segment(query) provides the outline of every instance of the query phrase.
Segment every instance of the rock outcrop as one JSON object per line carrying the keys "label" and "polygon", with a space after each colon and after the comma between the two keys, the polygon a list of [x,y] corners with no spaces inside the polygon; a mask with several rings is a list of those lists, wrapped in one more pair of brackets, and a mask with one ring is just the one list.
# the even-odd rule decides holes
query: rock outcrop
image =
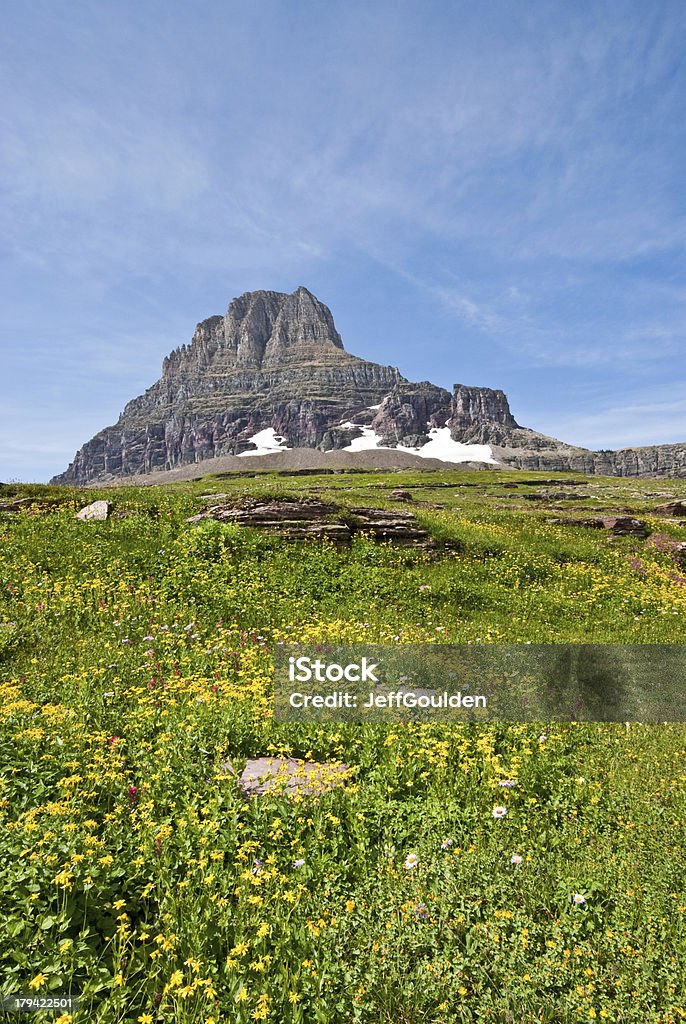
{"label": "rock outcrop", "polygon": [[[510,443],[499,445],[494,441],[493,456],[504,464],[514,468],[551,472],[566,471],[578,473],[626,477],[666,477],[675,478],[686,477],[686,444],[669,444],[616,450],[592,451],[568,445],[550,438],[544,438],[532,431],[530,442],[524,437],[504,439]],[[522,442],[515,447],[513,440]]]}
{"label": "rock outcrop", "polygon": [[655,512],[660,515],[675,516],[686,516],[686,502],[679,500],[661,504],[655,507]]}
{"label": "rock outcrop", "polygon": [[586,519],[572,518],[550,519],[549,522],[564,525],[588,527],[607,530],[611,534],[615,536],[633,535],[643,538],[648,537],[649,529],[643,520],[639,520],[627,515],[616,515]]}
{"label": "rock outcrop", "polygon": [[213,316],[197,325],[190,345],[182,345],[164,359],[161,378],[141,396],[128,403],[115,425],[105,428],[82,447],[67,470],[51,482],[84,485],[172,470],[213,459],[261,452],[259,437],[269,439],[268,450],[315,449],[324,452],[375,446],[417,450],[434,440],[484,447],[500,465],[524,469],[634,476],[686,476],[686,445],[679,444],[593,453],[517,425],[503,391],[458,384],[452,393],[429,382],[411,383],[396,368],[373,363],[346,352],[329,309],[302,286],[291,295],[268,291],[249,292],[231,302],[225,316]]}
{"label": "rock outcrop", "polygon": [[408,512],[393,512],[383,509],[360,507],[345,509],[315,500],[303,501],[275,500],[270,502],[248,499],[239,506],[229,504],[214,506],[188,519],[189,523],[195,524],[209,519],[237,524],[272,533],[289,540],[301,540],[313,537],[319,539],[325,538],[338,545],[348,545],[356,535],[364,535],[375,541],[411,546],[415,548],[434,549],[436,545],[428,531],[421,526],[413,514]]}

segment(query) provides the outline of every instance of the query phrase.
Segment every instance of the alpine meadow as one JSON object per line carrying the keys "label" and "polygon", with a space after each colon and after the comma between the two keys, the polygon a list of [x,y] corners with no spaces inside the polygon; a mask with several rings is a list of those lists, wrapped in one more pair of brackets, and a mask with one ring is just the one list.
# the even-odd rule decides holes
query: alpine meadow
{"label": "alpine meadow", "polygon": [[[77,521],[84,493],[52,486],[4,485],[1,497],[2,701],[2,992],[80,997],[68,1012],[38,1012],[37,1020],[200,1024],[278,1022],[650,1021],[670,1024],[686,1018],[685,775],[686,729],[682,723],[452,724],[275,723],[272,710],[274,645],[281,643],[683,643],[686,633],[685,524],[655,508],[654,481],[559,475],[546,480],[487,469],[481,472],[342,472],[328,475],[232,474],[174,485],[92,491],[110,506],[106,521]],[[220,503],[246,508],[256,501],[309,503],[316,497],[339,507],[409,508],[433,543],[400,546],[360,532],[345,546],[320,537],[294,541],[276,532],[196,516]],[[266,756],[347,765],[343,784],[315,795],[277,791],[246,798],[238,779],[247,760]],[[588,504],[606,518],[619,505],[646,528],[636,536],[588,524]]]}

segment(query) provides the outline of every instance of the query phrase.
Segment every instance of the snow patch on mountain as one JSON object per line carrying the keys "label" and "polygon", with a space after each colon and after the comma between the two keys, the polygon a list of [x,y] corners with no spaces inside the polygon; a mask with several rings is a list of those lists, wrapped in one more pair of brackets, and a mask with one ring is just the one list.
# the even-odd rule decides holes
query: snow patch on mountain
{"label": "snow patch on mountain", "polygon": [[[428,432],[430,440],[421,447],[412,447],[397,445],[394,449],[382,444],[382,438],[370,427],[360,426],[363,435],[354,439],[341,451],[356,452],[378,449],[400,451],[424,457],[452,463],[463,462],[481,462],[497,465],[497,460],[494,459],[491,447],[487,445],[464,444],[451,439],[449,427],[431,428]],[[340,426],[348,427],[347,423]]]}
{"label": "snow patch on mountain", "polygon": [[405,447],[398,445],[398,450],[416,454],[423,458],[432,458],[449,462],[482,462],[497,465],[497,461],[493,457],[492,449],[489,445],[467,444],[455,441],[451,436],[448,426],[441,428],[433,428],[428,431],[430,439],[426,444],[419,448]]}
{"label": "snow patch on mountain", "polygon": [[239,453],[239,457],[252,457],[271,454],[281,451],[291,450],[288,446],[284,444],[285,438],[277,434],[273,428],[267,428],[257,432],[248,440],[257,446],[257,450],[250,450]]}
{"label": "snow patch on mountain", "polygon": [[361,426],[359,428],[362,432],[362,436],[353,439],[349,445],[341,449],[343,451],[356,452],[370,450],[384,447],[381,443],[381,438],[371,427]]}

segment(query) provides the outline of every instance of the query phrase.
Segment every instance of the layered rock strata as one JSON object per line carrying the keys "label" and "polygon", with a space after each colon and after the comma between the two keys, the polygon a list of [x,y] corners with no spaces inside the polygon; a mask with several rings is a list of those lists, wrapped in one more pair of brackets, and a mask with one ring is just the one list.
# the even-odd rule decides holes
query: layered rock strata
{"label": "layered rock strata", "polygon": [[[182,345],[164,359],[161,378],[141,396],[128,403],[116,424],[102,430],[82,447],[67,470],[51,482],[83,485],[171,470],[226,456],[254,455],[260,451],[258,437],[270,436],[270,452],[292,449],[345,450],[379,447],[418,451],[441,434],[441,441],[474,446],[475,461],[489,461],[515,468],[631,476],[686,476],[686,445],[679,444],[593,453],[517,425],[503,391],[457,384],[452,393],[429,382],[411,383],[396,368],[373,363],[346,352],[329,309],[302,286],[291,295],[269,291],[249,292],[232,301],[225,316],[213,316],[197,325],[190,345]],[[470,455],[457,452],[458,462]]]}

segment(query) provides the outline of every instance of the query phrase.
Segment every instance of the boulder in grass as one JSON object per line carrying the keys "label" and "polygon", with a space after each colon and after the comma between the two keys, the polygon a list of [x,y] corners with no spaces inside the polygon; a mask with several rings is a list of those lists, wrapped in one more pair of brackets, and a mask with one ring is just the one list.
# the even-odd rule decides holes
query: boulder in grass
{"label": "boulder in grass", "polygon": [[614,535],[631,535],[645,537],[648,535],[649,531],[646,525],[643,521],[627,516],[622,515],[618,516],[611,516],[602,518],[602,526]]}
{"label": "boulder in grass", "polygon": [[616,515],[594,518],[549,518],[545,522],[558,525],[604,529],[614,536],[632,535],[644,538],[648,536],[649,530],[643,521],[624,515]]}
{"label": "boulder in grass", "polygon": [[262,757],[248,760],[238,783],[241,790],[246,797],[268,795],[309,796],[320,795],[335,787],[343,785],[349,771],[349,766],[341,762],[325,762],[321,763],[271,757]]}
{"label": "boulder in grass", "polygon": [[103,500],[98,500],[83,508],[76,514],[76,518],[83,521],[104,521],[108,519],[112,506],[110,502]]}
{"label": "boulder in grass", "polygon": [[655,507],[655,512],[660,515],[679,516],[686,515],[686,501],[678,500],[677,501],[669,502],[659,505]]}

